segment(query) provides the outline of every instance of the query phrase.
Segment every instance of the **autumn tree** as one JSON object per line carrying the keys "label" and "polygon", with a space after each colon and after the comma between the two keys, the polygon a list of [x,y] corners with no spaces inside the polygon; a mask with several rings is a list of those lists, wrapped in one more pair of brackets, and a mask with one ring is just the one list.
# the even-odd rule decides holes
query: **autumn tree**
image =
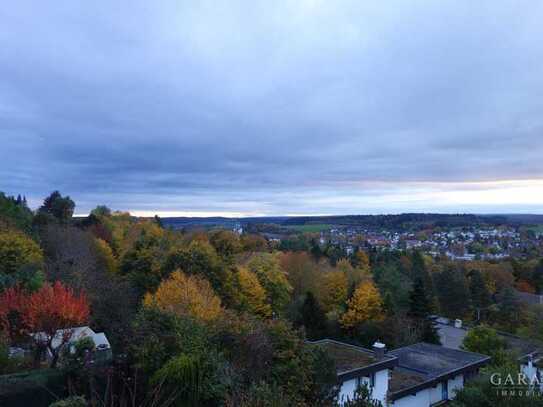
{"label": "autumn tree", "polygon": [[241,251],[242,247],[239,237],[236,233],[226,230],[220,230],[212,233],[209,240],[211,244],[215,249],[217,253],[221,256],[226,263],[232,264],[234,260],[234,256]]}
{"label": "autumn tree", "polygon": [[22,233],[13,230],[9,231],[0,232],[0,273],[9,274],[13,274],[20,270],[24,265],[31,264],[41,264],[43,261],[43,255],[39,246],[33,240]]}
{"label": "autumn tree", "polygon": [[11,341],[15,342],[23,338],[29,332],[29,328],[24,319],[24,311],[27,304],[27,297],[24,291],[19,286],[15,286],[5,289],[0,295],[0,332],[3,332]]}
{"label": "autumn tree", "polygon": [[380,320],[383,318],[383,306],[380,294],[376,287],[371,281],[361,283],[354,292],[352,297],[347,303],[348,310],[341,317],[340,322],[344,328],[352,328],[359,324],[367,321]]}
{"label": "autumn tree", "polygon": [[280,259],[281,267],[286,273],[287,278],[293,288],[293,295],[296,297],[303,295],[309,291],[314,292],[316,291],[317,272],[319,272],[317,264],[307,252],[286,252],[280,254]]}
{"label": "autumn tree", "polygon": [[[91,310],[90,320],[94,328],[108,332],[108,338],[112,346],[119,347],[127,341],[130,328],[130,319],[135,314],[137,305],[142,300],[138,296],[138,291],[133,287],[134,282],[143,280],[142,276],[147,276],[150,270],[144,269],[146,262],[138,258],[131,258],[131,263],[139,268],[123,269],[120,273],[110,271],[117,268],[115,259],[105,242],[99,243],[90,232],[73,227],[53,224],[42,229],[41,239],[46,257],[45,264],[45,269],[50,280],[59,281],[77,290],[85,291]],[[149,250],[149,258],[143,258],[154,264],[152,257],[153,250]],[[122,265],[127,267],[130,262],[124,261]],[[135,275],[141,271],[138,280]],[[154,288],[158,286],[159,281],[155,283]],[[143,287],[139,293],[143,296]]]}
{"label": "autumn tree", "polygon": [[260,253],[253,256],[248,263],[247,266],[257,277],[260,283],[264,288],[266,292],[267,300],[271,307],[273,312],[278,315],[283,313],[284,309],[289,301],[292,289],[284,271],[281,267],[278,255],[266,253]]}
{"label": "autumn tree", "polygon": [[11,230],[0,232],[0,290],[17,284],[21,284],[30,289],[37,289],[42,284],[44,277],[42,270],[43,266],[43,256],[42,251],[36,242],[21,232]]}
{"label": "autumn tree", "polygon": [[348,284],[347,277],[344,272],[338,270],[334,270],[323,273],[318,292],[319,299],[325,311],[328,312],[343,306],[348,297]]}
{"label": "autumn tree", "polygon": [[[0,318],[4,326],[8,325],[11,332],[18,328],[32,334],[32,338],[36,347],[36,361],[40,358],[43,353],[48,350],[51,355],[51,368],[56,366],[60,353],[64,347],[71,339],[73,332],[72,328],[82,325],[87,322],[89,315],[89,306],[84,293],[76,294],[72,288],[65,286],[61,282],[56,282],[52,285],[45,285],[36,292],[28,294],[18,287],[8,290],[0,296],[0,304],[9,303],[7,315],[4,306]],[[14,322],[11,318],[15,311],[18,315],[19,327],[13,327]]]}
{"label": "autumn tree", "polygon": [[370,261],[368,256],[366,252],[362,250],[359,250],[354,253],[353,258],[353,266],[362,270],[365,272],[369,273],[370,271]]}
{"label": "autumn tree", "polygon": [[110,273],[115,273],[118,268],[117,260],[113,253],[112,249],[107,242],[101,239],[95,239],[95,245],[97,253],[98,260],[102,262],[106,269]]}
{"label": "autumn tree", "polygon": [[[350,262],[346,259],[341,259],[337,262],[336,267],[337,269],[345,274],[347,278],[349,290],[351,292],[362,282],[365,280],[371,280],[371,272],[369,267],[369,263],[365,263],[365,261],[361,261],[357,267],[353,267]],[[363,252],[356,252],[359,253],[365,253]]]}
{"label": "autumn tree", "polygon": [[235,303],[240,310],[246,311],[260,316],[267,317],[271,316],[271,306],[266,301],[266,292],[260,283],[256,275],[245,267],[239,267],[233,277],[234,297],[233,299]]}
{"label": "autumn tree", "polygon": [[204,240],[193,239],[187,247],[179,248],[174,248],[169,254],[164,265],[165,275],[177,269],[182,269],[186,274],[193,275],[200,275],[210,282],[213,288],[218,294],[222,294],[223,285],[227,279],[228,274],[220,258],[215,249],[211,244]]}
{"label": "autumn tree", "polygon": [[170,278],[162,282],[155,293],[146,293],[144,300],[144,305],[148,307],[155,306],[163,310],[172,312],[179,315],[187,315],[208,322],[217,319],[222,313],[221,301],[214,292],[211,286],[204,278],[194,275],[188,276],[179,270],[171,274]]}
{"label": "autumn tree", "polygon": [[469,263],[471,269],[480,271],[487,287],[490,293],[494,294],[499,292],[506,288],[514,285],[514,278],[512,265],[507,262],[492,263],[484,261],[474,261]]}
{"label": "autumn tree", "polygon": [[145,292],[155,290],[158,286],[163,277],[167,274],[163,268],[161,263],[163,251],[161,249],[159,238],[144,234],[139,237],[131,248],[122,256],[119,269],[122,275],[127,276],[137,289],[139,295],[143,296]]}
{"label": "autumn tree", "polygon": [[242,247],[243,251],[250,252],[260,252],[268,250],[268,244],[265,238],[259,235],[255,234],[245,234],[241,236],[240,240]]}

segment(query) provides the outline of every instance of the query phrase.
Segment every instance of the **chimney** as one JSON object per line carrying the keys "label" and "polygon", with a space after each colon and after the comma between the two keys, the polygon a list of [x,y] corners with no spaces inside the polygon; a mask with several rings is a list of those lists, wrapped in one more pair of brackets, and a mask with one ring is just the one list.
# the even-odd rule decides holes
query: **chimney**
{"label": "chimney", "polygon": [[455,319],[454,326],[456,328],[462,328],[462,320],[458,319]]}
{"label": "chimney", "polygon": [[374,353],[377,360],[380,360],[384,358],[386,351],[386,345],[378,341],[374,343],[372,347]]}

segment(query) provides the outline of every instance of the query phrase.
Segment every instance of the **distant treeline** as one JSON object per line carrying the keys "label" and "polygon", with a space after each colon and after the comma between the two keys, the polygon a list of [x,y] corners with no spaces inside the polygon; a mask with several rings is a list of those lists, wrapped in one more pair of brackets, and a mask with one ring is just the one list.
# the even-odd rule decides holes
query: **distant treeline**
{"label": "distant treeline", "polygon": [[438,214],[408,213],[407,214],[391,215],[359,215],[337,216],[307,217],[303,217],[291,218],[285,221],[283,225],[301,225],[317,223],[351,226],[359,226],[398,229],[418,227],[459,227],[477,225],[500,225],[508,223],[507,217],[501,216],[485,216],[469,214]]}
{"label": "distant treeline", "polygon": [[508,215],[442,214],[420,213],[407,213],[396,215],[355,215],[321,216],[283,217],[249,217],[245,218],[203,217],[178,217],[162,218],[162,222],[166,227],[179,228],[204,227],[231,227],[237,224],[254,228],[257,224],[268,225],[266,231],[274,225],[280,226],[294,226],[318,224],[325,224],[341,226],[354,226],[372,228],[401,229],[422,229],[430,227],[465,227],[477,225],[487,226],[535,224],[543,224],[543,215]]}

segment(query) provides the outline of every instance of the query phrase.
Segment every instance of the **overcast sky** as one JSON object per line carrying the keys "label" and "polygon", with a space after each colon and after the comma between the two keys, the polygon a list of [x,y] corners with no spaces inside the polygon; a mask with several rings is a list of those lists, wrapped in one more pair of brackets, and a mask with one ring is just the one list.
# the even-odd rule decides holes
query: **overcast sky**
{"label": "overcast sky", "polygon": [[99,204],[140,214],[218,214],[227,215],[385,213],[416,211],[451,212],[543,212],[543,2],[518,0],[486,1],[317,1],[218,1],[14,1],[0,2],[0,189],[10,194],[25,193],[34,207],[54,188],[73,197],[80,215]]}

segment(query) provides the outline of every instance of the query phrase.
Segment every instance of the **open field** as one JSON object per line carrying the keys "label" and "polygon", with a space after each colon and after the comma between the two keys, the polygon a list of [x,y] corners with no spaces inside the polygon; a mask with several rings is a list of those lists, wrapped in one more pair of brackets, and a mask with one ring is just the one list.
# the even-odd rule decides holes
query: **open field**
{"label": "open field", "polygon": [[305,233],[317,233],[326,230],[328,230],[333,226],[329,224],[305,224],[303,225],[294,225],[288,226],[288,230],[289,229]]}

